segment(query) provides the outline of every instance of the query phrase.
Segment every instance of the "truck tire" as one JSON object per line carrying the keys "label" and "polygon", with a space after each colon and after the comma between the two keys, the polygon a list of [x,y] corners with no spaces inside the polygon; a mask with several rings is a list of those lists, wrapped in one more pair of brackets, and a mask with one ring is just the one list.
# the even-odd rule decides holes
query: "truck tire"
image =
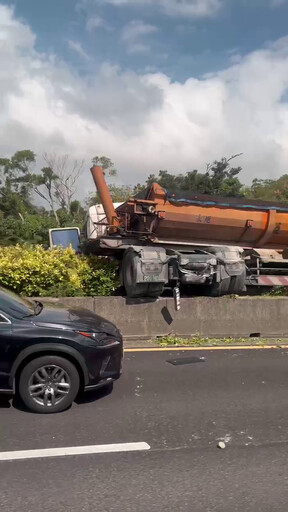
{"label": "truck tire", "polygon": [[164,283],[159,283],[155,282],[157,283],[149,283],[148,290],[148,297],[157,297],[161,296],[164,290]]}
{"label": "truck tire", "polygon": [[207,289],[207,294],[212,297],[217,297],[221,296],[226,295],[229,293],[229,287],[231,282],[231,278],[229,277],[230,278],[226,278],[219,282],[214,281],[211,286],[210,285]]}
{"label": "truck tire", "polygon": [[163,292],[164,288],[164,283],[159,283],[155,282],[151,283],[136,283],[137,275],[137,266],[139,263],[140,258],[138,254],[132,249],[128,249],[125,254],[123,259],[122,268],[122,277],[127,297],[131,298],[144,297],[156,297],[160,296]]}
{"label": "truck tire", "polygon": [[139,261],[139,256],[136,252],[129,248],[124,255],[122,266],[122,272],[123,282],[127,296],[131,298],[135,298],[144,296],[147,296],[148,290],[148,283],[136,283],[136,268]]}
{"label": "truck tire", "polygon": [[235,276],[231,276],[230,285],[229,284],[228,294],[238,294],[244,291],[245,291],[246,270],[239,275]]}

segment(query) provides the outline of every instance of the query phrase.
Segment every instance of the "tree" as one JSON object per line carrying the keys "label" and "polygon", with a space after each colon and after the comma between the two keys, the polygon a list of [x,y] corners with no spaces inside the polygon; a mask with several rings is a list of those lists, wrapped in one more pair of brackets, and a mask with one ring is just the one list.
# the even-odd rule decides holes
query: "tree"
{"label": "tree", "polygon": [[29,185],[34,192],[36,194],[48,204],[55,218],[57,225],[61,224],[58,213],[58,206],[62,210],[66,211],[66,217],[70,215],[70,209],[73,198],[77,190],[77,184],[84,162],[76,160],[71,160],[68,155],[60,156],[53,154],[44,153],[43,157],[48,166],[42,168],[39,174],[28,173],[20,179]]}
{"label": "tree", "polygon": [[231,167],[230,162],[239,155],[234,155],[228,159],[224,158],[211,164],[207,164],[205,173],[201,173],[197,170],[189,171],[185,174],[171,174],[166,170],[160,170],[157,177],[152,173],[146,181],[146,187],[150,186],[153,181],[158,183],[167,190],[175,192],[180,191],[189,191],[202,194],[229,196],[237,196],[241,195],[242,185],[237,176],[241,171],[241,167]]}
{"label": "tree", "polygon": [[231,167],[230,162],[234,159],[241,155],[239,154],[230,157],[229,159],[223,158],[219,161],[214,161],[212,165],[207,165],[207,173],[210,178],[211,192],[218,195],[231,196],[235,196],[240,195],[242,185],[239,180],[236,176],[240,173],[242,169],[240,166],[236,167]]}
{"label": "tree", "polygon": [[55,198],[61,208],[65,209],[70,213],[71,202],[77,191],[78,181],[84,165],[84,160],[71,159],[68,155],[60,155],[44,153],[43,157],[48,166],[53,172],[54,175],[58,177],[53,182]]}
{"label": "tree", "polygon": [[70,213],[65,209],[61,208],[57,210],[57,214],[61,227],[65,227],[78,226],[81,230],[84,225],[86,214],[86,209],[83,208],[79,200],[73,200],[70,205]]}
{"label": "tree", "polygon": [[31,170],[35,163],[36,156],[31,150],[21,150],[23,151],[18,151],[10,158],[0,158],[0,211],[6,216],[19,216],[23,223],[25,213],[33,211],[33,206],[31,202],[31,186],[27,180],[27,176],[31,173]]}
{"label": "tree", "polygon": [[[108,185],[109,190],[113,203],[119,203],[127,201],[128,199],[136,193],[134,188],[130,186],[121,185],[117,185],[113,183],[113,184]],[[98,194],[97,192],[89,195],[89,197],[87,201],[87,205],[92,206],[100,203],[100,199]]]}
{"label": "tree", "polygon": [[[150,174],[144,184],[138,184],[134,186],[117,185],[114,183],[108,185],[113,202],[123,202],[128,200],[128,198],[141,192],[150,186],[153,182],[157,182],[165,189],[172,192],[183,191],[188,191],[194,193],[228,196],[238,196],[243,195],[241,191],[243,186],[237,176],[241,171],[241,167],[231,167],[231,161],[241,155],[233,155],[228,159],[223,157],[220,161],[215,160],[212,164],[207,164],[205,173],[201,173],[197,170],[189,171],[185,174],[172,174],[165,170],[159,170],[158,175]],[[100,202],[98,194],[92,193],[87,201],[87,205],[91,206]],[[100,158],[96,157],[92,160],[96,165],[101,165]],[[108,158],[109,162],[103,162],[106,169],[112,164]]]}
{"label": "tree", "polygon": [[245,195],[250,198],[264,200],[268,201],[271,200],[279,201],[283,202],[288,201],[288,175],[286,173],[277,180],[267,179],[263,179],[253,178],[252,184],[250,188],[246,187],[245,190]]}
{"label": "tree", "polygon": [[[58,226],[65,227],[75,225],[82,227],[86,213],[78,200],[73,200],[74,193],[76,195],[77,182],[83,163],[75,160],[70,160],[68,156],[61,157],[45,154],[46,162],[52,165],[44,167],[37,173],[33,172],[36,161],[36,155],[30,150],[17,151],[11,158],[0,158],[0,217],[1,221],[0,232],[0,245],[7,245],[26,242],[33,243],[43,243],[47,248],[48,244],[48,229]],[[36,206],[32,202],[33,194],[39,196],[46,204],[48,208]]]}
{"label": "tree", "polygon": [[[49,204],[55,218],[58,227],[60,224],[57,212],[55,197],[56,191],[56,184],[58,177],[53,171],[50,167],[43,167],[40,174],[28,174],[26,177],[27,181],[30,185],[35,193],[45,201]],[[46,188],[46,195],[41,189],[41,187],[44,187],[44,191]]]}
{"label": "tree", "polygon": [[147,188],[147,186],[137,183],[139,184],[136,184],[133,188],[133,194],[131,195],[136,195],[138,194]]}
{"label": "tree", "polygon": [[92,160],[92,164],[96,166],[101,166],[105,175],[107,173],[108,176],[113,177],[117,175],[117,172],[115,168],[114,169],[114,164],[111,159],[105,156],[100,156],[102,157],[95,156]]}
{"label": "tree", "polygon": [[49,244],[49,229],[57,227],[55,219],[46,210],[45,214],[41,213],[35,214],[26,214],[25,217],[24,222],[19,218],[12,216],[0,219],[0,246],[4,246],[13,245],[18,243],[41,244],[48,248]]}
{"label": "tree", "polygon": [[[108,185],[109,189],[113,202],[123,202],[127,200],[133,193],[133,189],[129,186],[121,185],[117,185],[114,183]],[[95,156],[92,160],[92,164],[96,166],[101,166],[103,170],[104,175],[107,175],[108,178],[114,177],[117,175],[117,171],[114,166],[114,164],[110,158],[105,156]],[[99,204],[100,200],[97,191],[96,192],[90,193],[86,203],[88,207]]]}

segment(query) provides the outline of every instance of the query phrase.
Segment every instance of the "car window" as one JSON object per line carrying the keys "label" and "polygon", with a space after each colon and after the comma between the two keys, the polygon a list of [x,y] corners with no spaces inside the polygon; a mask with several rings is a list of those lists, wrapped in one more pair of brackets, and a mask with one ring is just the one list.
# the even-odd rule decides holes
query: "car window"
{"label": "car window", "polygon": [[1,309],[4,314],[10,315],[15,318],[23,318],[29,315],[34,314],[34,309],[33,302],[1,287],[0,288],[0,305]]}

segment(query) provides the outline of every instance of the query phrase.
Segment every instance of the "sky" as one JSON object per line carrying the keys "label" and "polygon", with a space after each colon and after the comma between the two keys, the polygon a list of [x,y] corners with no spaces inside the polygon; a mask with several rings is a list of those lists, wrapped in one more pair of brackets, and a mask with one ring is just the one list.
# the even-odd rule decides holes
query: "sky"
{"label": "sky", "polygon": [[48,0],[16,0],[12,3],[0,0],[0,156],[9,156],[19,149],[32,149],[37,155],[40,166],[42,153],[70,154],[72,158],[85,159],[85,165],[78,193],[82,198],[94,187],[88,169],[94,155],[106,155],[116,163],[119,183],[134,184],[145,180],[148,174],[163,169],[176,173],[195,169],[204,170],[208,162],[243,152],[236,163],[244,168],[240,176],[246,184],[254,178],[276,178],[288,170],[288,0]]}

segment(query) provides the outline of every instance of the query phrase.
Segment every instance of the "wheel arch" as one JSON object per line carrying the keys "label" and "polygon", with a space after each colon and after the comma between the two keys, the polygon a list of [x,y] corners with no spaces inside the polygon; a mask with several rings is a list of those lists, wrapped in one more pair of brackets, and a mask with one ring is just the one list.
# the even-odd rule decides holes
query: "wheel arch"
{"label": "wheel arch", "polygon": [[23,368],[31,361],[39,357],[46,355],[62,356],[74,364],[78,371],[80,379],[80,388],[84,388],[89,382],[89,377],[87,368],[83,356],[80,354],[72,347],[59,344],[49,343],[34,345],[26,348],[18,355],[13,364],[9,380],[9,384],[15,393],[16,383]]}

